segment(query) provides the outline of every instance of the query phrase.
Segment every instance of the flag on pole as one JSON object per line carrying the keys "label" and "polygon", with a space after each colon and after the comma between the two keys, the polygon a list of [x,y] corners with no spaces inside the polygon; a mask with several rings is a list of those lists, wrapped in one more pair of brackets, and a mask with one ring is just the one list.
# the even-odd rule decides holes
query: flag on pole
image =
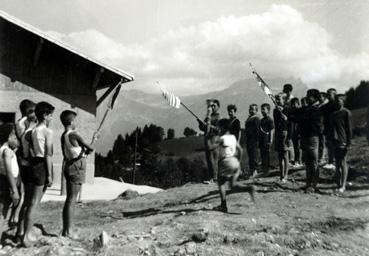
{"label": "flag on pole", "polygon": [[195,117],[198,121],[203,123],[203,121],[188,107],[182,102],[181,102],[180,98],[162,87],[158,81],[156,81],[156,85],[161,89],[164,99],[168,102],[170,106],[178,109],[182,105],[189,113]]}
{"label": "flag on pole", "polygon": [[250,67],[251,70],[254,77],[258,83],[260,87],[266,95],[268,95],[270,99],[271,99],[274,104],[276,104],[274,95],[273,94],[270,87],[268,85],[261,77],[256,71],[253,67],[251,63],[249,63]]}
{"label": "flag on pole", "polygon": [[169,104],[170,106],[179,109],[177,108],[181,108],[180,107],[181,102],[178,96],[176,96],[172,93],[164,89],[163,88],[162,94],[164,98]]}
{"label": "flag on pole", "polygon": [[176,108],[180,108],[181,102],[180,98],[167,90],[166,89],[161,87],[158,81],[156,83],[160,88],[162,92],[162,95],[167,102],[168,102],[169,106]]}

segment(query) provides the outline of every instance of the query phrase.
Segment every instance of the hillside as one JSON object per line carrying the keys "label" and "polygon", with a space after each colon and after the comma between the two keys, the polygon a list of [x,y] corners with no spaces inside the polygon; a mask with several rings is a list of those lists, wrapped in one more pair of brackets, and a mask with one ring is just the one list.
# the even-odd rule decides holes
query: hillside
{"label": "hillside", "polygon": [[[249,180],[243,182],[257,185],[257,204],[253,205],[246,193],[235,193],[228,195],[230,213],[226,214],[212,209],[220,203],[216,185],[190,184],[160,192],[129,199],[122,198],[114,201],[96,201],[78,205],[75,214],[76,218],[75,225],[79,238],[74,240],[57,237],[61,229],[61,217],[62,203],[58,202],[43,203],[35,221],[43,230],[43,236],[39,228],[35,229],[35,234],[39,235],[40,241],[33,248],[7,248],[9,255],[153,255],[271,255],[328,255],[369,255],[369,175],[369,148],[363,138],[354,141],[349,157],[350,170],[348,191],[343,196],[336,196],[331,193],[334,186],[332,182],[333,173],[326,170],[321,171],[320,194],[306,194],[300,189],[304,184],[304,171],[297,171],[292,174],[288,183],[282,184],[277,182],[276,172],[272,177],[253,181]],[[106,231],[110,238],[106,246],[101,249],[95,241],[102,231]]]}
{"label": "hillside", "polygon": [[[109,115],[107,120],[101,133],[101,139],[97,144],[97,152],[105,154],[112,146],[118,134],[124,134],[132,131],[138,126],[142,127],[146,124],[154,123],[163,127],[166,132],[168,128],[174,128],[176,133],[176,137],[183,137],[183,131],[186,126],[196,129],[198,125],[195,119],[184,108],[176,109],[170,108],[163,99],[159,92],[155,95],[136,90],[130,90],[128,91],[123,88],[114,108]],[[205,100],[209,98],[216,98],[220,100],[221,104],[221,115],[227,118],[226,107],[229,104],[236,104],[238,108],[238,116],[243,123],[248,115],[248,108],[251,103],[261,104],[270,100],[263,93],[253,78],[235,82],[226,89],[205,94],[199,95],[181,97],[182,101],[201,118],[205,115]],[[272,87],[273,91],[278,92],[282,90],[282,86],[287,81],[293,84],[295,88],[294,95],[300,97],[304,95],[307,87],[300,80],[290,79],[267,79],[267,81]],[[100,107],[97,115],[99,121],[101,119],[104,109]]]}

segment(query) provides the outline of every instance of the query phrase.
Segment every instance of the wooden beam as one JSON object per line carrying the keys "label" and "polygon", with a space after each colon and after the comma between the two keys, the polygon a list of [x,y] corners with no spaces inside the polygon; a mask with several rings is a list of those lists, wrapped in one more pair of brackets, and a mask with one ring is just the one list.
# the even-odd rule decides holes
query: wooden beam
{"label": "wooden beam", "polygon": [[120,83],[112,85],[104,92],[104,94],[97,100],[96,104],[96,107],[100,107],[99,106],[109,95],[119,84]]}
{"label": "wooden beam", "polygon": [[96,72],[95,77],[92,84],[91,89],[92,91],[96,90],[97,87],[101,78],[101,77],[105,70],[103,67],[100,67],[99,71]]}
{"label": "wooden beam", "polygon": [[37,43],[37,44],[34,55],[33,62],[33,66],[37,66],[39,60],[43,47],[44,43],[44,39],[42,38],[40,38],[38,42]]}

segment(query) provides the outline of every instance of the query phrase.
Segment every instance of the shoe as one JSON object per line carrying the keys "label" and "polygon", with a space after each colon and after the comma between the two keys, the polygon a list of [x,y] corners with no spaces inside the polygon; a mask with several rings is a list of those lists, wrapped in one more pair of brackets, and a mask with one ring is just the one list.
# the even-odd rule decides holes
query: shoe
{"label": "shoe", "polygon": [[214,182],[214,180],[212,179],[208,180],[202,182],[205,184],[213,184]]}
{"label": "shoe", "polygon": [[315,191],[313,187],[310,186],[305,189],[305,193],[310,194],[315,192],[313,191]]}
{"label": "shoe", "polygon": [[255,178],[258,174],[257,169],[256,171],[255,169],[252,173],[252,176],[250,177]]}

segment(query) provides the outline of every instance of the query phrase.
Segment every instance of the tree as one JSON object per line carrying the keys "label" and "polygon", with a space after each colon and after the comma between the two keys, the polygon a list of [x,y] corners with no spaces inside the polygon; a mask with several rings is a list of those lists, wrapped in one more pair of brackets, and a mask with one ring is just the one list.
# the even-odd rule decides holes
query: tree
{"label": "tree", "polygon": [[194,129],[187,127],[185,128],[183,133],[185,137],[187,137],[196,136],[197,134],[197,133]]}
{"label": "tree", "polygon": [[346,106],[347,108],[352,110],[354,109],[358,109],[366,107],[369,105],[369,81],[361,81],[359,85],[355,88],[350,88],[346,93]]}
{"label": "tree", "polygon": [[167,139],[170,140],[175,138],[175,130],[171,128],[169,128],[167,132]]}

